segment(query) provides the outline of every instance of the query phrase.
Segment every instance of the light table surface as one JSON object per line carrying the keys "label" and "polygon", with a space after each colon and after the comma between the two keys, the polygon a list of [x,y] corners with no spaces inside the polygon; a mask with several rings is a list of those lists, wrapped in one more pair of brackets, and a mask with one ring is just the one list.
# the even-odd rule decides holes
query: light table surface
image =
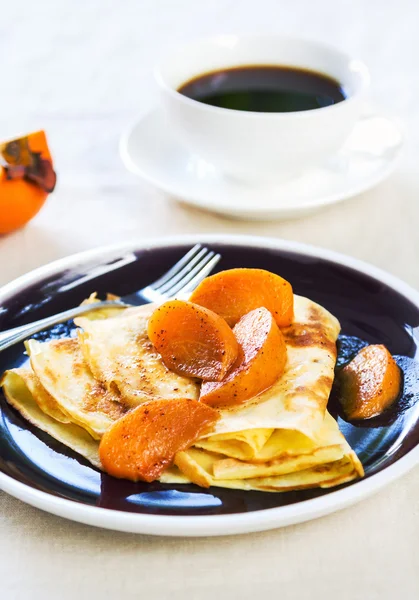
{"label": "light table surface", "polygon": [[[0,138],[39,128],[46,128],[58,169],[59,185],[38,217],[24,229],[0,240],[0,283],[4,283],[41,264],[81,250],[115,242],[161,235],[208,232],[247,233],[285,238],[321,245],[374,263],[419,288],[419,174],[419,77],[417,71],[419,5],[413,0],[348,0],[338,1],[212,0],[165,0],[83,1],[25,0],[2,4],[0,12],[0,41],[3,89],[0,99]],[[165,196],[126,172],[118,156],[118,139],[122,130],[156,102],[150,70],[168,46],[204,34],[260,31],[297,34],[331,42],[364,59],[371,69],[374,100],[402,119],[407,135],[404,154],[396,173],[376,189],[300,221],[256,223],[230,221],[187,207]],[[276,598],[302,600],[384,600],[400,597],[410,600],[419,598],[419,467],[362,504],[313,522],[269,532],[235,537],[199,539],[165,539],[109,532],[66,521],[40,511],[0,492],[0,597],[5,600],[125,598],[186,599]]]}

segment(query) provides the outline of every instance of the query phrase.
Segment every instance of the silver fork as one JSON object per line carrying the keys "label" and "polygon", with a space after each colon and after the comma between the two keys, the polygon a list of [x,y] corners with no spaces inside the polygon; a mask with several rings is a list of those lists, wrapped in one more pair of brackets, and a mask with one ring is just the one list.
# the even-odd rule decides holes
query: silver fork
{"label": "silver fork", "polygon": [[221,258],[221,255],[197,244],[178,261],[173,267],[157,280],[140,290],[116,300],[108,300],[77,307],[28,324],[4,331],[0,333],[0,351],[24,340],[34,334],[53,326],[89,312],[106,307],[121,307],[136,306],[152,302],[162,302],[166,300],[191,293],[204,278],[210,273]]}

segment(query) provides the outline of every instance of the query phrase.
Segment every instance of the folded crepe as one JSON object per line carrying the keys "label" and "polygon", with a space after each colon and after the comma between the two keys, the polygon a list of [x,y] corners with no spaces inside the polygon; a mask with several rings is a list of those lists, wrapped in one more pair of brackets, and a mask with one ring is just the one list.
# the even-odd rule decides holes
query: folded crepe
{"label": "folded crepe", "polygon": [[[194,483],[203,487],[216,486],[248,490],[283,491],[314,487],[331,487],[363,475],[362,465],[340,431],[336,422],[326,409],[333,381],[339,323],[328,311],[306,298],[295,296],[294,323],[283,331],[287,347],[287,363],[284,374],[272,387],[248,402],[220,411],[220,418],[211,434],[200,439],[190,448],[176,455],[174,465],[165,471],[159,480],[165,483]],[[59,342],[29,342],[30,365],[6,372],[1,383],[8,401],[28,420],[99,467],[98,440],[107,427],[133,406],[150,398],[198,397],[199,387],[194,380],[179,376],[167,370],[147,339],[147,320],[154,308],[149,305],[138,309],[128,309],[105,319],[78,319],[77,324],[83,328],[76,339],[61,341],[64,351]]]}
{"label": "folded crepe", "polygon": [[132,407],[157,397],[169,399],[183,397],[197,399],[199,395],[199,385],[191,379],[176,374],[168,369],[148,338],[147,329],[148,318],[154,309],[152,304],[130,309],[111,319],[92,319],[85,317],[80,317],[75,320],[76,325],[83,328],[78,330],[78,338],[83,355],[93,375],[107,390],[119,393],[126,403]]}

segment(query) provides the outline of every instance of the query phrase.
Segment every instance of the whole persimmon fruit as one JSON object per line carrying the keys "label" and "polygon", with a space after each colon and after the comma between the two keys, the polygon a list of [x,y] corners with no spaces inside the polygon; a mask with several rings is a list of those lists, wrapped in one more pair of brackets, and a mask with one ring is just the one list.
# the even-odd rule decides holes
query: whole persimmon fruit
{"label": "whole persimmon fruit", "polygon": [[8,180],[4,169],[0,167],[0,234],[8,233],[23,226],[37,214],[46,200],[48,193],[35,183],[30,182],[23,179],[18,179]]}

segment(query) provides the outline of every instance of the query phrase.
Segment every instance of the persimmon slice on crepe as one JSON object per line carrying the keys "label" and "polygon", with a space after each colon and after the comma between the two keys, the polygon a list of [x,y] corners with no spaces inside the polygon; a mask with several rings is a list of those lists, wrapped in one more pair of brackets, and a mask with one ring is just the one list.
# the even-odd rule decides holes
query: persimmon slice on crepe
{"label": "persimmon slice on crepe", "polygon": [[171,300],[158,307],[149,319],[148,328],[149,338],[169,369],[179,374],[214,381],[222,380],[238,356],[239,346],[233,331],[222,318],[210,310],[192,303],[179,300]]}
{"label": "persimmon slice on crepe", "polygon": [[153,400],[139,406],[112,425],[102,438],[99,448],[99,453],[102,466],[107,473],[115,477],[138,481],[150,482],[158,479],[164,470],[173,463],[175,454],[190,447],[202,434],[210,430],[220,415],[217,411],[195,400],[189,399],[172,399],[170,400]]}
{"label": "persimmon slice on crepe", "polygon": [[264,307],[270,311],[279,327],[285,327],[291,324],[293,317],[293,292],[290,283],[278,275],[262,269],[237,268],[220,272],[203,280],[190,297],[190,301],[205,307],[213,311],[224,318],[230,326],[235,325],[242,316],[259,307]]}
{"label": "persimmon slice on crepe", "polygon": [[252,311],[240,319],[233,330],[240,347],[240,353],[238,359],[222,382],[204,382],[201,388],[200,401],[212,406],[225,406],[239,404],[257,395],[274,384],[283,372],[285,366],[287,353],[284,338],[272,315],[267,309],[262,307]]}

